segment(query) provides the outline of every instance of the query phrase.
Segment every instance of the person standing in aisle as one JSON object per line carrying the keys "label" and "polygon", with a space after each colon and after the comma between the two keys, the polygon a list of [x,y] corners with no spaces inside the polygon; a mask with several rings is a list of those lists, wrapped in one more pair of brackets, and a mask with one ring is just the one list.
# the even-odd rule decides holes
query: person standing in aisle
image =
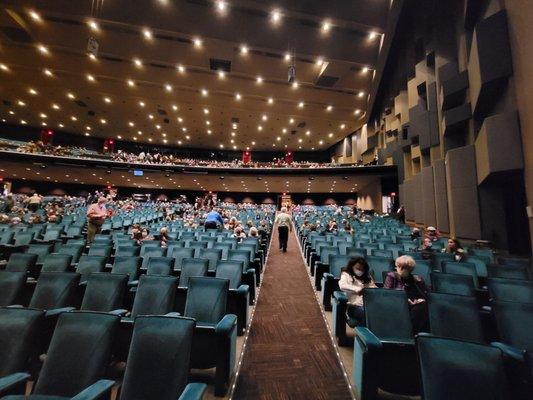
{"label": "person standing in aisle", "polygon": [[87,212],[88,225],[87,232],[87,243],[90,244],[92,243],[96,234],[100,233],[102,226],[107,215],[107,211],[105,206],[106,198],[102,196],[103,197],[99,197],[97,203],[94,203],[89,206]]}
{"label": "person standing in aisle", "polygon": [[278,226],[279,242],[279,247],[283,252],[287,252],[287,244],[289,232],[292,231],[291,217],[287,212],[287,207],[282,207],[280,212],[277,216],[275,222]]}

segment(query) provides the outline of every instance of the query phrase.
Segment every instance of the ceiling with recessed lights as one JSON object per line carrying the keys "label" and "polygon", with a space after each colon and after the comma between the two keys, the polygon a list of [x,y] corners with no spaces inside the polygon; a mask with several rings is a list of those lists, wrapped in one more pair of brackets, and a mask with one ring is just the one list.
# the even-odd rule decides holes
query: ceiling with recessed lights
{"label": "ceiling with recessed lights", "polygon": [[[366,121],[372,93],[379,83],[376,70],[385,56],[383,48],[391,0],[325,1],[284,0],[273,3],[262,1],[153,0],[137,1],[69,0],[39,1],[3,0],[0,12],[0,115],[3,123],[47,127],[83,135],[164,145],[237,150],[324,150],[358,128]],[[295,81],[288,83],[288,70],[293,65],[295,72]]]}

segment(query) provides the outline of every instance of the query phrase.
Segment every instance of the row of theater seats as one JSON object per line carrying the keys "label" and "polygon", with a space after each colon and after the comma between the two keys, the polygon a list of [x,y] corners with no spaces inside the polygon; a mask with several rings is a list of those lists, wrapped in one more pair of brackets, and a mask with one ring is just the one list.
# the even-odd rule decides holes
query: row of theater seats
{"label": "row of theater seats", "polygon": [[[402,227],[397,221],[378,219],[373,220],[352,237],[343,233],[319,235],[304,230],[297,219],[296,224],[301,244],[326,310],[333,310],[333,329],[340,345],[354,345],[353,381],[359,399],[374,399],[379,389],[395,393],[410,395],[422,394],[425,399],[468,399],[482,397],[527,399],[533,388],[533,338],[530,333],[533,326],[533,283],[528,272],[529,260],[513,259],[498,259],[496,264],[492,254],[485,250],[470,250],[465,262],[456,262],[447,254],[435,252],[429,260],[422,260],[420,253],[411,251],[404,243],[397,247],[398,255],[409,254],[416,259],[415,274],[420,274],[430,287],[431,292],[427,298],[430,332],[414,337],[406,294],[402,291],[382,289],[365,289],[363,297],[365,310],[366,327],[355,326],[355,321],[346,320],[347,296],[337,288],[341,270],[352,257],[365,257],[378,286],[382,286],[385,275],[394,268],[394,258],[376,255],[376,251],[387,249],[403,240]],[[347,324],[355,329],[355,342],[346,332]],[[367,235],[362,241],[360,235]]]}
{"label": "row of theater seats", "polygon": [[[69,228],[63,225],[41,228],[40,234],[30,231],[32,227],[5,229],[3,233],[11,235],[11,242],[0,247],[4,260],[0,274],[0,306],[20,310],[41,310],[44,316],[39,335],[38,354],[50,352],[49,344],[58,320],[66,313],[95,312],[110,314],[120,319],[111,352],[113,362],[130,360],[132,350],[132,327],[140,317],[147,315],[163,315],[168,318],[183,315],[192,319],[195,325],[189,350],[191,367],[201,369],[215,368],[214,379],[216,396],[224,396],[234,372],[236,352],[236,336],[243,334],[248,325],[249,305],[253,305],[267,248],[267,239],[253,237],[239,243],[226,231],[184,228],[179,221],[165,225],[171,229],[170,239],[163,248],[160,240],[133,241],[129,232],[120,229],[96,236],[92,244],[86,244],[83,234],[71,237],[65,233]],[[156,233],[162,224],[154,220],[148,227]],[[130,393],[129,398],[158,398],[145,392],[146,396],[135,397]],[[40,393],[40,374],[34,393]],[[199,393],[203,390],[192,390]]]}

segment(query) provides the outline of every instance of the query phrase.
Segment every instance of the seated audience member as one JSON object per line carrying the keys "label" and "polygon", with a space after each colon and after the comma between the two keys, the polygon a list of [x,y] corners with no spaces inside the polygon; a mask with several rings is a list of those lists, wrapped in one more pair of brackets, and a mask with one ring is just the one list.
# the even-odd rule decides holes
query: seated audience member
{"label": "seated audience member", "polygon": [[141,231],[141,242],[145,241],[154,240],[154,238],[150,233],[148,228],[142,228]]}
{"label": "seated audience member", "polygon": [[222,217],[218,211],[214,209],[211,209],[207,214],[205,218],[205,224],[204,222],[205,229],[217,229],[219,225],[223,225],[224,223]]}
{"label": "seated audience member", "polygon": [[270,232],[269,228],[265,220],[261,220],[258,228],[258,232],[263,240],[267,239],[268,235]]}
{"label": "seated audience member", "polygon": [[238,243],[242,242],[246,237],[246,235],[243,230],[241,226],[237,226],[234,230],[233,237],[236,238]]}
{"label": "seated audience member", "polygon": [[426,298],[427,300],[428,289],[423,279],[419,276],[413,274],[416,264],[414,259],[410,256],[405,255],[397,258],[395,262],[396,270],[388,273],[385,280],[383,287],[387,289],[405,290],[408,300],[413,330],[414,334],[428,330],[428,312]]}
{"label": "seated audience member", "polygon": [[361,257],[351,259],[348,263],[342,270],[339,282],[339,289],[346,293],[348,300],[347,314],[348,318],[356,320],[356,325],[359,326],[365,325],[365,318],[363,300],[363,290],[366,288],[375,288],[376,286],[369,272],[369,266],[365,259]]}
{"label": "seated audience member", "polygon": [[349,222],[345,220],[343,223],[344,227],[344,232],[350,234],[354,233],[353,232],[353,230]]}
{"label": "seated audience member", "polygon": [[420,229],[415,227],[414,227],[411,232],[411,240],[413,240],[413,241],[419,238],[420,238]]}
{"label": "seated audience member", "polygon": [[426,260],[431,258],[434,251],[433,246],[432,248],[432,243],[431,239],[427,238],[424,238],[422,246],[420,246],[417,250],[421,252],[422,256],[422,258]]}
{"label": "seated audience member", "polygon": [[446,253],[453,254],[456,262],[459,262],[464,260],[466,256],[466,254],[461,245],[458,239],[454,238],[449,238],[448,241],[447,247],[442,250],[443,253]]}
{"label": "seated audience member", "polygon": [[429,226],[426,230],[425,237],[430,239],[432,241],[436,241],[438,240],[440,236],[440,232],[434,227],[433,226]]}
{"label": "seated audience member", "polygon": [[168,228],[166,227],[161,227],[159,233],[159,239],[161,247],[167,247],[167,243],[170,239],[170,238],[168,234]]}
{"label": "seated audience member", "polygon": [[249,236],[252,237],[258,237],[259,235],[258,229],[252,226],[249,230]]}

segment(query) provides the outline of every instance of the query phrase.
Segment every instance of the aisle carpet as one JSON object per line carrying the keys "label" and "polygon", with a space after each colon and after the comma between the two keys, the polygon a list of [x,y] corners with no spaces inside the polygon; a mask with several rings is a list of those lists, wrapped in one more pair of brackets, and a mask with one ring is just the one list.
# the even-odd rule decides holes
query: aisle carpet
{"label": "aisle carpet", "polygon": [[295,234],[290,233],[287,253],[282,253],[278,248],[278,235],[275,227],[271,248],[253,321],[233,399],[250,400],[254,399],[267,400],[303,399],[312,400],[352,399],[350,393],[307,274],[305,265],[300,252]]}

